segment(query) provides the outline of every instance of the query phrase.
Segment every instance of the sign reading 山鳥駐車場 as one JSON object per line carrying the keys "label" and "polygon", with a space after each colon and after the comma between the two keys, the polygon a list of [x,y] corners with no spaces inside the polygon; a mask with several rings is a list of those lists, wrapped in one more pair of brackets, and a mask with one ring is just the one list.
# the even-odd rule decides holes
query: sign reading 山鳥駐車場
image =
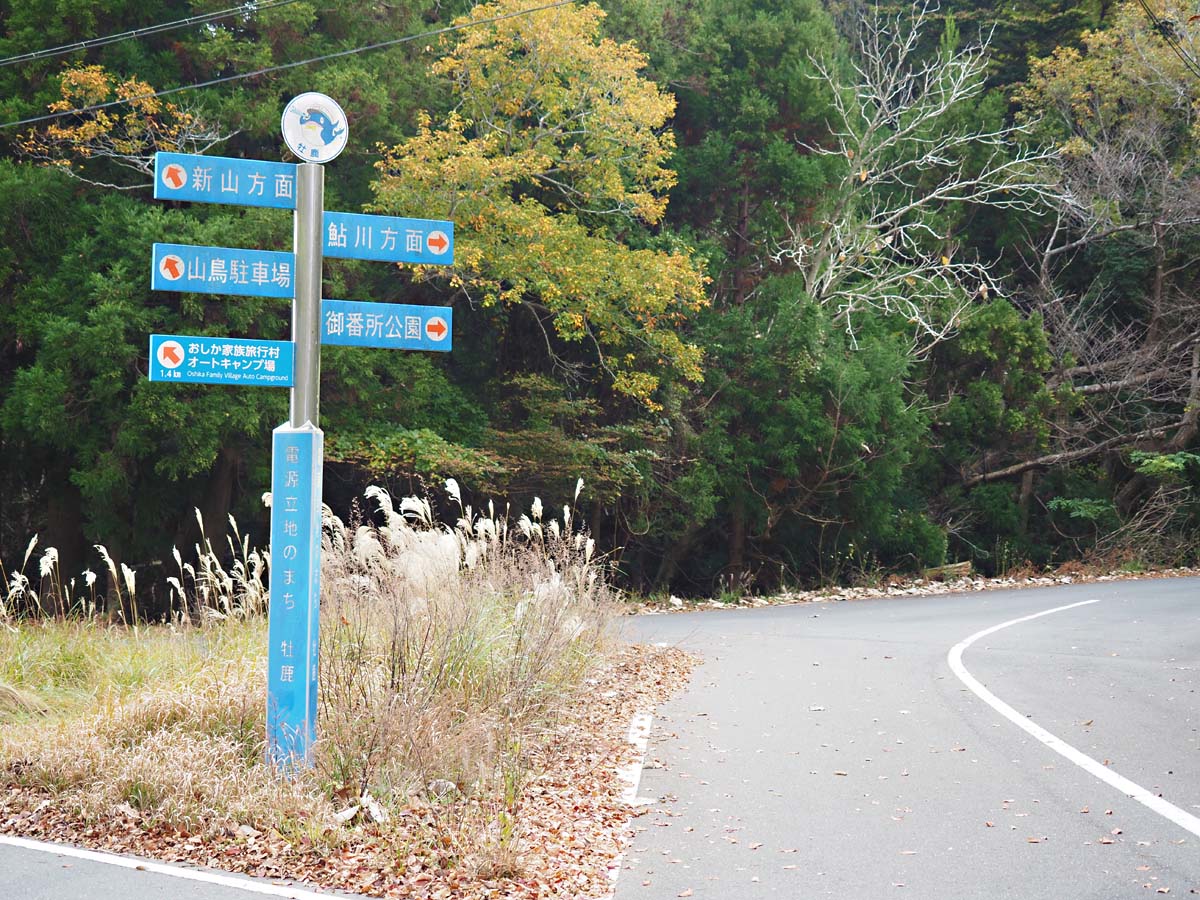
{"label": "sign reading \u5c71\u9ce5\u99d0\u8eca\u5834", "polygon": [[153,290],[291,298],[294,292],[294,254],[285,252],[155,243],[152,252],[152,285]]}

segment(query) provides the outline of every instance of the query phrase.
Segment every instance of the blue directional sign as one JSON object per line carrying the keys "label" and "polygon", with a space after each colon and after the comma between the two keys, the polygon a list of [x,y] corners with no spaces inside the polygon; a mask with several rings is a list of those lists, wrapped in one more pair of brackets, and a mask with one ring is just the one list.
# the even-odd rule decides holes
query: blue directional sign
{"label": "blue directional sign", "polygon": [[149,355],[149,380],[188,383],[289,387],[293,386],[294,344],[286,341],[258,340],[219,337],[151,334]]}
{"label": "blue directional sign", "polygon": [[286,770],[310,765],[317,718],[318,631],[321,537],[323,432],[310,424],[298,429],[284,424],[273,431],[271,524],[271,557],[269,579],[269,653],[267,727],[269,754],[275,764]]}
{"label": "blue directional sign", "polygon": [[292,253],[271,251],[155,243],[153,247],[152,274],[152,288],[158,290],[291,298],[294,294],[294,257]]}
{"label": "blue directional sign", "polygon": [[450,351],[452,342],[453,309],[448,307],[408,305],[334,300],[324,299],[321,306],[322,329],[321,344],[416,350]]}
{"label": "blue directional sign", "polygon": [[453,261],[453,222],[325,211],[323,220],[324,230],[324,255],[330,257],[435,265],[450,265]]}
{"label": "blue directional sign", "polygon": [[237,205],[294,209],[296,205],[295,188],[296,164],[188,154],[160,152],[155,154],[154,197],[158,199],[206,202]]}

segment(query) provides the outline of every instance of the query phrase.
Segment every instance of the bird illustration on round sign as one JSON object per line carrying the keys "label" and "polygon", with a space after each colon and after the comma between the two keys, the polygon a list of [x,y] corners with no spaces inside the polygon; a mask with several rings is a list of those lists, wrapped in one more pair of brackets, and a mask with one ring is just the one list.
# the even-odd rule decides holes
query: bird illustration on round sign
{"label": "bird illustration on round sign", "polygon": [[344,123],[332,122],[323,110],[312,108],[302,113],[299,120],[308,141],[323,146],[331,144],[344,133],[345,129]]}
{"label": "bird illustration on round sign", "polygon": [[305,162],[326,163],[335,158],[345,147],[348,135],[346,114],[332,98],[317,92],[308,92],[291,99],[284,111],[281,122],[281,130],[286,143],[293,153]]}

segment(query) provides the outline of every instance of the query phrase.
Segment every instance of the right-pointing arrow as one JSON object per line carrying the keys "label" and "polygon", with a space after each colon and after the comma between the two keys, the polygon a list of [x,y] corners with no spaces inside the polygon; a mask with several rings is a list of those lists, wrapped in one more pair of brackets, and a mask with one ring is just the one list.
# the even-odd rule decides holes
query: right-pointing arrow
{"label": "right-pointing arrow", "polygon": [[428,335],[433,339],[439,341],[447,334],[447,328],[444,320],[439,317],[434,317],[427,322],[425,328]]}
{"label": "right-pointing arrow", "polygon": [[427,236],[426,241],[427,245],[432,252],[437,255],[443,254],[449,246],[449,241],[445,233],[441,231],[433,231]]}

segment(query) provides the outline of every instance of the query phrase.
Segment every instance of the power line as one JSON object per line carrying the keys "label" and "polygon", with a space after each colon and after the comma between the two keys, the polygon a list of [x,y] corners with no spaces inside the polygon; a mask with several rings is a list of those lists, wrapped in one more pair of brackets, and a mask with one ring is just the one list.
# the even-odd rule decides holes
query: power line
{"label": "power line", "polygon": [[0,129],[32,124],[109,108],[116,106],[169,95],[189,90],[204,88],[339,58],[449,33],[480,25],[493,23],[574,4],[577,0],[560,0],[558,2],[448,26],[439,29],[297,61],[264,68],[250,72],[232,75],[197,83],[175,87],[136,96],[14,121],[0,124]]}
{"label": "power line", "polygon": [[1200,77],[1200,64],[1180,43],[1176,32],[1174,22],[1164,19],[1152,10],[1146,0],[1138,0],[1139,5],[1150,20],[1154,30],[1180,59],[1188,70],[1196,77]]}
{"label": "power line", "polygon": [[164,32],[197,24],[203,24],[240,14],[246,15],[297,2],[299,0],[263,0],[263,2],[249,2],[223,10],[154,25],[101,37],[89,39],[70,44],[34,51],[0,59],[0,67],[39,60]]}

